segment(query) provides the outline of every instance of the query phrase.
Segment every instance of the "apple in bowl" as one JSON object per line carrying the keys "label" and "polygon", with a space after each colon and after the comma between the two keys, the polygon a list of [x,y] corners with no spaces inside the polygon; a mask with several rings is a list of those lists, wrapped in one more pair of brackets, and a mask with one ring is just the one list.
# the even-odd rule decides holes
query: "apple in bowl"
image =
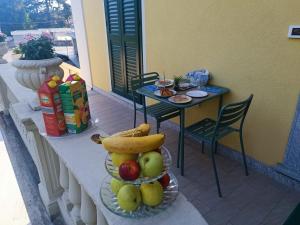
{"label": "apple in bowl", "polygon": [[121,208],[127,212],[134,211],[138,208],[141,203],[141,194],[139,188],[131,184],[127,184],[123,186],[122,186],[119,191],[117,197],[117,201],[120,207]]}
{"label": "apple in bowl", "polygon": [[153,181],[155,182],[147,183],[142,183],[140,187],[142,198],[143,203],[148,206],[156,206],[160,204],[162,202],[163,198],[163,188],[159,182],[157,181]]}
{"label": "apple in bowl", "polygon": [[134,160],[128,160],[124,162],[119,166],[119,174],[122,179],[127,181],[131,181],[135,180],[139,177],[140,173],[140,167],[138,163]]}
{"label": "apple in bowl", "polygon": [[113,192],[116,196],[123,185],[124,187],[124,182],[121,181],[116,179],[117,178],[112,178],[110,183],[112,192]]}
{"label": "apple in bowl", "polygon": [[111,154],[110,152],[111,161],[112,159],[112,164],[117,167],[118,167],[124,162],[130,160],[137,160],[138,156],[138,154],[132,154],[122,153],[118,153],[112,152]]}
{"label": "apple in bowl", "polygon": [[155,151],[151,151],[143,154],[142,155],[139,159],[139,163],[143,177],[154,177],[158,176],[162,173],[163,169],[163,158],[161,154]]}

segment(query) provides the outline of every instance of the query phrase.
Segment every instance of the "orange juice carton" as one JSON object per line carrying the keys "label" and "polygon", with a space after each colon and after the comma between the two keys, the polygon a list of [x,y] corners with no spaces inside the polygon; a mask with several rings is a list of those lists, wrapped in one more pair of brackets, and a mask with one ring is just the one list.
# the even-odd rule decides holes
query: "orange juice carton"
{"label": "orange juice carton", "polygon": [[59,93],[59,85],[60,81],[56,82],[50,78],[42,84],[38,91],[38,94],[40,102],[43,117],[45,125],[45,127],[47,135],[52,136],[60,136],[66,133],[66,127],[64,115],[62,107],[62,104],[61,99]]}
{"label": "orange juice carton", "polygon": [[66,123],[67,129],[69,133],[75,133],[73,134],[79,133],[85,130],[88,126],[89,119],[88,115],[89,115],[86,111],[86,104],[83,91],[82,90],[82,84],[78,81],[66,81],[66,82],[59,85],[59,92],[61,97],[62,105]]}
{"label": "orange juice carton", "polygon": [[66,81],[76,81],[80,82],[84,98],[85,104],[85,110],[87,114],[88,119],[92,118],[91,117],[89,106],[88,97],[87,91],[86,84],[85,80],[80,77],[79,75],[73,74],[71,75],[69,75]]}

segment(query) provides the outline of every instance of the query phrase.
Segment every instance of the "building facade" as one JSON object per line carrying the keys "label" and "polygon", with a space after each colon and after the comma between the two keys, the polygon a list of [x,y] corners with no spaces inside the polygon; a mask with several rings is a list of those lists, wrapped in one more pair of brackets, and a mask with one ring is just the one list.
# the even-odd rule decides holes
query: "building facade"
{"label": "building facade", "polygon": [[[126,96],[131,87],[128,83],[130,76],[136,73],[156,71],[164,74],[171,79],[174,75],[183,75],[189,71],[206,67],[212,75],[211,83],[230,88],[231,92],[225,99],[225,103],[244,99],[253,93],[254,99],[246,121],[244,134],[247,154],[254,159],[267,165],[272,165],[283,161],[286,146],[294,115],[299,94],[300,81],[299,77],[300,65],[300,39],[288,39],[288,29],[290,25],[300,23],[299,16],[300,2],[296,0],[276,1],[247,1],[191,0],[187,1],[177,0],[96,0],[86,1],[80,0],[71,0],[82,75],[95,90],[109,92],[113,91],[121,96]],[[204,117],[216,115],[217,107],[217,102],[210,102],[187,111],[187,125]],[[233,149],[239,149],[238,137],[234,135],[223,140],[222,144]]]}

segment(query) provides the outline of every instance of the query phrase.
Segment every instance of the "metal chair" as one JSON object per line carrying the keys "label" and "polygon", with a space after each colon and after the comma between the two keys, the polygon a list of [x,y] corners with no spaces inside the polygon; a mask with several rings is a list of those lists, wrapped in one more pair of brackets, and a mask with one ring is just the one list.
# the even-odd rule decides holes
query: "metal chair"
{"label": "metal chair", "polygon": [[[179,110],[175,107],[165,103],[160,102],[149,106],[146,106],[145,100],[145,96],[142,96],[136,92],[137,89],[144,86],[156,84],[155,83],[158,79],[159,81],[159,74],[156,72],[150,72],[152,73],[147,73],[131,77],[131,83],[132,97],[134,105],[134,127],[136,127],[136,113],[137,111],[141,111],[143,112],[145,106],[146,110],[147,114],[148,114],[156,119],[157,127],[157,133],[159,133],[160,125],[160,123],[171,118],[175,117],[179,115]],[[137,108],[137,106],[136,101],[140,98],[142,98],[143,107],[141,108]],[[147,123],[147,117],[148,116],[144,115],[144,122]]]}
{"label": "metal chair", "polygon": [[[246,100],[236,103],[229,104],[222,107],[219,114],[217,121],[209,118],[204,119],[197,123],[186,128],[187,132],[189,132],[193,138],[202,142],[202,150],[204,150],[204,142],[208,142],[211,143],[211,149],[209,153],[211,157],[219,196],[222,197],[216,165],[215,159],[214,155],[216,151],[218,140],[233,132],[238,132],[239,134],[243,160],[245,169],[246,176],[248,176],[248,171],[243,141],[243,126],[245,118],[253,97],[251,94]],[[239,122],[239,128],[235,128],[230,126],[238,122]]]}

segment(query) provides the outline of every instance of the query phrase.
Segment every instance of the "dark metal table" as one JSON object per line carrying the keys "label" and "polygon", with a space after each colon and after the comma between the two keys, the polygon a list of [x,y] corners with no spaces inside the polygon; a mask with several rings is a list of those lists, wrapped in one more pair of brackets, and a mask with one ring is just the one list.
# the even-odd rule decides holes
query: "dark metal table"
{"label": "dark metal table", "polygon": [[[191,107],[195,106],[207,101],[219,97],[219,112],[221,108],[223,103],[223,95],[231,91],[227,88],[218,86],[207,86],[201,89],[202,90],[208,92],[208,96],[201,98],[192,98],[191,102],[183,104],[178,104],[170,102],[167,98],[162,98],[155,95],[153,85],[148,85],[150,86],[145,86],[140,88],[135,91],[143,96],[144,96],[142,102],[144,110],[144,119],[147,123],[147,116],[146,107],[145,96],[177,107],[180,111],[180,127],[178,147],[177,168],[181,167],[181,175],[184,175],[184,142],[185,120],[185,109]],[[179,94],[184,94],[189,91],[194,89],[188,89],[190,90],[176,92]]]}

